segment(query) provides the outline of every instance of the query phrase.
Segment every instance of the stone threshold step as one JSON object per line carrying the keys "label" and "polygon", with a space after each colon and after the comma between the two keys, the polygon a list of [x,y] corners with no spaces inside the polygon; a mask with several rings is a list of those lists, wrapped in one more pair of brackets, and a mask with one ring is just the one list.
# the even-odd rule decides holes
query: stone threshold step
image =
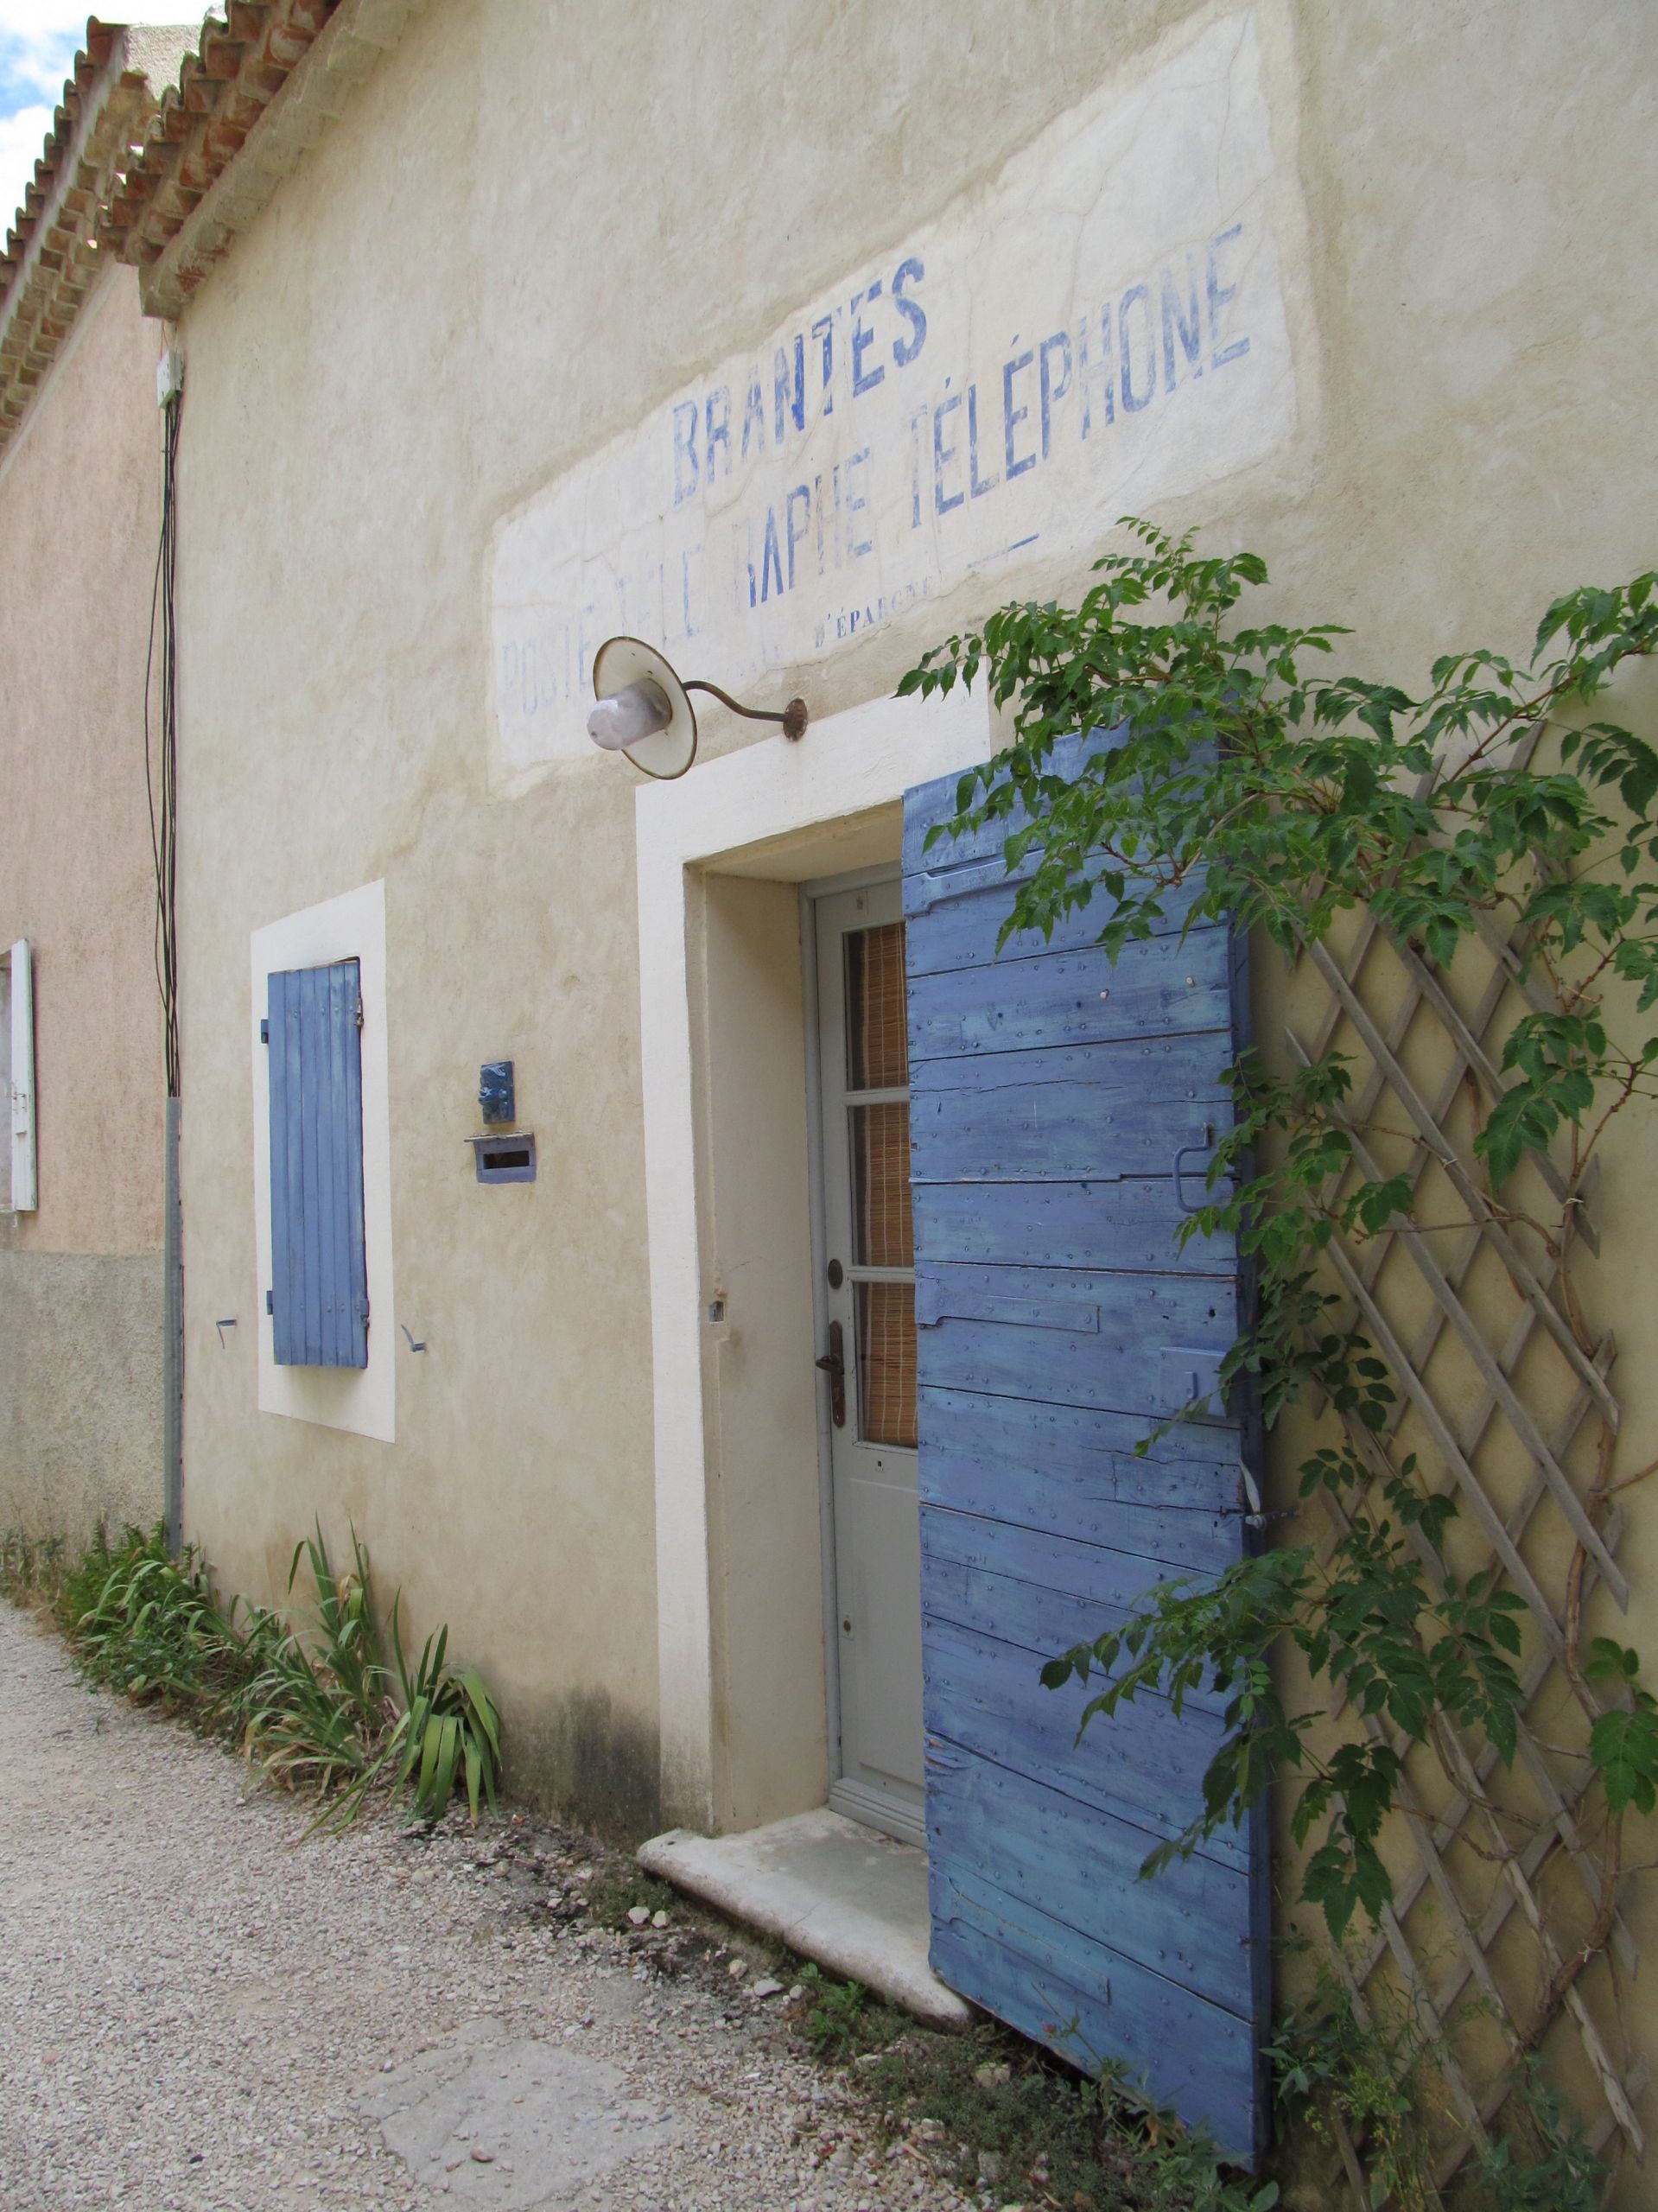
{"label": "stone threshold step", "polygon": [[928,1962],[930,1929],[925,1852],[886,1837],[825,1808],[735,1835],[708,1839],[687,1830],[671,1830],[643,1844],[637,1857],[645,1870],[745,1924],[774,1937],[832,1973],[857,1981],[932,2024],[958,2028],[971,2022],[976,2010],[934,1976]]}

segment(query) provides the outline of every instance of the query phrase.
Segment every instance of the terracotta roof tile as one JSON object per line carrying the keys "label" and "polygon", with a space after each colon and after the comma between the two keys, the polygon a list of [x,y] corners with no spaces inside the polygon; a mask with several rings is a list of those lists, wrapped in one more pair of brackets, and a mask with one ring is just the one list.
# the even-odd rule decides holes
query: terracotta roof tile
{"label": "terracotta roof tile", "polygon": [[232,0],[225,11],[209,14],[181,64],[176,84],[168,86],[100,226],[99,237],[121,259],[144,264],[157,260],[239,150],[267,107],[313,47],[340,0]]}
{"label": "terracotta roof tile", "polygon": [[49,201],[59,167],[80,114],[82,98],[110,59],[119,29],[101,23],[96,17],[88,17],[85,45],[77,54],[32,178],[26,187],[22,204],[12,219],[0,257],[0,302],[3,298],[27,251],[42,211]]}
{"label": "terracotta roof tile", "polygon": [[0,254],[0,448],[14,431],[105,263],[93,235],[98,213],[156,107],[146,70],[169,71],[175,67],[182,35],[127,30],[92,17],[19,210]]}
{"label": "terracotta roof tile", "polygon": [[[113,258],[137,265],[145,312],[171,317],[314,141],[318,121],[334,117],[427,0],[228,0],[196,27],[143,30],[91,20],[41,158],[0,255],[0,448],[10,436],[103,268]],[[259,151],[221,192],[215,189],[256,135]],[[314,54],[314,64],[288,99],[289,82]]]}
{"label": "terracotta roof tile", "polygon": [[[332,119],[427,0],[229,0],[203,22],[99,214],[98,245],[138,269],[145,312],[171,318],[314,142],[318,119]],[[256,136],[259,150],[221,193],[217,188]]]}

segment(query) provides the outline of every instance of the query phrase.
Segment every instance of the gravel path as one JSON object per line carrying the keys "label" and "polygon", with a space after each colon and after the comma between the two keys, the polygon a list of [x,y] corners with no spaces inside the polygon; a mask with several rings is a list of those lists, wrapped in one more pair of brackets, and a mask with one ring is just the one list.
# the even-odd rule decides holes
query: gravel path
{"label": "gravel path", "polygon": [[877,2146],[853,2094],[791,2049],[781,1996],[761,1997],[688,1932],[656,1935],[657,1956],[602,1931],[573,1932],[580,1841],[518,1819],[416,1833],[393,1819],[295,1847],[306,1816],[291,1801],[253,1790],[234,1758],[80,1685],[54,1642],[3,1602],[0,1608],[0,2205],[8,2212],[124,2206],[151,2212],[279,2212],[346,2203],[512,2212],[595,2206],[638,2212],[842,2212],[899,2206],[942,2212],[963,2202],[904,2145]]}

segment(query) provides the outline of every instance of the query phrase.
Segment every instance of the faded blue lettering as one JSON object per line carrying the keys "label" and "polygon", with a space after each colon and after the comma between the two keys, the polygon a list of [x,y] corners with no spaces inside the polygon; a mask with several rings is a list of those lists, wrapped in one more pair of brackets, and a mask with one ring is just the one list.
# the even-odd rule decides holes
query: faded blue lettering
{"label": "faded blue lettering", "polygon": [[696,400],[677,403],[672,411],[672,435],[674,454],[674,499],[677,505],[696,493],[699,474],[697,447],[699,410]]}
{"label": "faded blue lettering", "polygon": [[775,442],[780,447],[784,443],[786,420],[791,420],[797,431],[804,431],[805,424],[804,338],[797,334],[793,341],[792,372],[792,393],[790,389],[791,361],[786,347],[775,349],[774,365]]}
{"label": "faded blue lettering", "polygon": [[[1140,283],[1130,288],[1122,296],[1118,310],[1122,402],[1126,410],[1137,412],[1149,404],[1156,391],[1156,340],[1153,315],[1147,284]],[[1143,391],[1136,392],[1134,382],[1133,360],[1128,320],[1131,308],[1137,303],[1144,309],[1147,381]]]}
{"label": "faded blue lettering", "polygon": [[910,324],[909,335],[894,340],[892,350],[893,363],[899,367],[906,366],[918,357],[924,344],[927,332],[926,315],[918,302],[907,296],[907,286],[920,283],[924,278],[924,266],[918,257],[905,257],[893,275],[891,295],[894,306]]}
{"label": "faded blue lettering", "polygon": [[[1045,460],[1050,453],[1052,404],[1068,393],[1072,379],[1072,353],[1068,332],[1061,330],[1043,340],[1039,350],[1039,375],[1040,398],[1040,440],[1042,457]],[[1057,352],[1063,356],[1060,379],[1055,384],[1051,372],[1051,356]]]}
{"label": "faded blue lettering", "polygon": [[748,596],[750,607],[765,603],[772,594],[773,578],[777,594],[781,596],[785,588],[778,529],[775,511],[768,506],[765,514],[759,575],[757,582],[752,553],[747,564]]}
{"label": "faded blue lettering", "polygon": [[854,490],[854,473],[867,468],[870,460],[870,449],[867,447],[848,457],[846,467],[846,498],[848,549],[853,558],[866,556],[873,550],[873,539],[857,540],[854,534],[857,526],[853,516],[867,510],[867,501],[866,492]]}
{"label": "faded blue lettering", "polygon": [[956,456],[956,448],[953,443],[946,445],[944,436],[944,419],[962,404],[961,395],[957,394],[943,400],[933,410],[933,436],[936,511],[940,515],[964,504],[966,493],[960,489],[947,496],[945,490],[945,470]]}
{"label": "faded blue lettering", "polygon": [[1006,474],[1008,481],[1036,466],[1036,454],[1031,454],[1017,459],[1015,453],[1015,433],[1017,425],[1029,416],[1028,404],[1014,409],[1012,391],[1015,376],[1032,364],[1033,352],[1027,350],[1005,364],[1003,371]]}
{"label": "faded blue lettering", "polygon": [[1219,250],[1242,236],[1242,225],[1239,223],[1216,236],[1209,243],[1207,260],[1207,288],[1212,367],[1216,368],[1248,353],[1250,342],[1247,335],[1222,348],[1219,342],[1221,310],[1236,297],[1238,285],[1223,285],[1220,281]]}
{"label": "faded blue lettering", "polygon": [[[856,453],[791,486],[783,454],[833,410],[837,389],[860,397],[918,359],[930,339],[923,258],[912,254],[816,319],[804,322],[733,381],[670,404],[673,507],[720,495],[728,477],[771,464],[776,483],[754,491],[729,518],[712,518],[707,541],[665,563],[606,569],[602,627],[691,638],[708,619],[702,601],[757,610],[875,551],[873,442],[884,440],[882,497],[897,505],[907,470],[911,531],[981,499],[1114,424],[1119,403],[1134,413],[1251,350],[1242,328],[1246,225],[1239,221],[1189,250],[1176,248],[1121,294],[1017,349],[1001,364],[1002,465],[993,469],[996,368],[989,368],[982,410],[972,355],[951,365],[937,403],[905,405]],[[549,629],[543,643],[524,636],[504,649],[497,666],[500,696],[524,714],[545,715],[580,691],[600,612],[590,608]],[[895,594],[817,617],[825,637],[886,620],[903,601]],[[1034,541],[1015,537],[1003,554]]]}
{"label": "faded blue lettering", "polygon": [[979,437],[976,384],[969,385],[967,396],[969,432],[969,489],[972,497],[977,499],[994,489],[1001,480],[1000,476],[992,476],[987,480],[981,480],[979,470]]}
{"label": "faded blue lettering", "polygon": [[715,478],[715,447],[723,444],[727,474],[732,469],[729,390],[722,386],[708,395],[705,409],[705,467],[707,481],[711,486]]}
{"label": "faded blue lettering", "polygon": [[1183,313],[1182,294],[1173,273],[1166,268],[1161,277],[1162,343],[1166,391],[1172,393],[1176,386],[1175,340],[1177,336],[1193,378],[1202,375],[1202,334],[1197,274],[1188,261],[1189,303]]}
{"label": "faded blue lettering", "polygon": [[745,462],[748,460],[752,433],[756,452],[765,452],[765,401],[760,380],[757,373],[752,378],[748,386],[745,404],[741,438],[741,455]]}
{"label": "faded blue lettering", "polygon": [[834,324],[832,316],[825,316],[816,320],[811,327],[811,335],[821,340],[822,359],[822,394],[824,402],[823,411],[826,416],[833,411]]}
{"label": "faded blue lettering", "polygon": [[854,395],[859,396],[875,388],[884,380],[884,366],[878,365],[867,372],[863,365],[863,356],[874,343],[875,333],[863,323],[861,309],[868,302],[881,296],[882,282],[878,277],[866,291],[854,296],[852,303],[852,325],[851,353]]}

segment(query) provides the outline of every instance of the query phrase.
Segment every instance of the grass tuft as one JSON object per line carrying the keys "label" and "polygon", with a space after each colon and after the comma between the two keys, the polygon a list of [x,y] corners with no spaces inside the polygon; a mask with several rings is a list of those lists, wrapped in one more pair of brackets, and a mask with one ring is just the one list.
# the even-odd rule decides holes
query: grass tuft
{"label": "grass tuft", "polygon": [[378,1798],[405,1792],[413,1818],[435,1819],[463,1791],[475,1821],[482,1802],[496,1803],[500,1764],[499,1713],[477,1669],[448,1662],[447,1627],[429,1638],[412,1668],[403,1651],[399,1592],[391,1608],[393,1663],[388,1665],[373,1604],[368,1554],[353,1531],[350,1567],[336,1571],[320,1527],[294,1548],[287,1591],[291,1600],[306,1567],[310,1604],[289,1615],[237,1599],[219,1605],[205,1559],[194,1547],[171,1557],[160,1524],[148,1532],[130,1526],[112,1542],[105,1529],[72,1560],[59,1541],[41,1546],[13,1535],[0,1541],[0,1592],[17,1601],[48,1605],[86,1677],[140,1704],[156,1704],[207,1734],[239,1738],[249,1760],[270,1781],[321,1800],[315,1827],[346,1825]]}
{"label": "grass tuft", "polygon": [[671,1886],[625,1859],[601,1866],[580,1889],[585,1901],[585,1916],[594,1926],[619,1930],[629,1926],[628,1914],[634,1908],[643,1906],[653,1912],[683,1908],[684,1900]]}
{"label": "grass tuft", "polygon": [[13,1529],[0,1532],[0,1595],[26,1611],[54,1608],[65,1572],[65,1541],[60,1535],[39,1540],[19,1529]]}
{"label": "grass tuft", "polygon": [[1153,2107],[1114,2075],[1090,2080],[992,2021],[957,2033],[925,2028],[862,1988],[807,1965],[798,1974],[808,1994],[799,2031],[821,2062],[849,2068],[883,2113],[892,2139],[906,2141],[981,2202],[1029,2208],[1027,2212],[1266,2212],[1279,2202],[1277,2183],[1251,2180],[1224,2167],[1207,2143]]}

